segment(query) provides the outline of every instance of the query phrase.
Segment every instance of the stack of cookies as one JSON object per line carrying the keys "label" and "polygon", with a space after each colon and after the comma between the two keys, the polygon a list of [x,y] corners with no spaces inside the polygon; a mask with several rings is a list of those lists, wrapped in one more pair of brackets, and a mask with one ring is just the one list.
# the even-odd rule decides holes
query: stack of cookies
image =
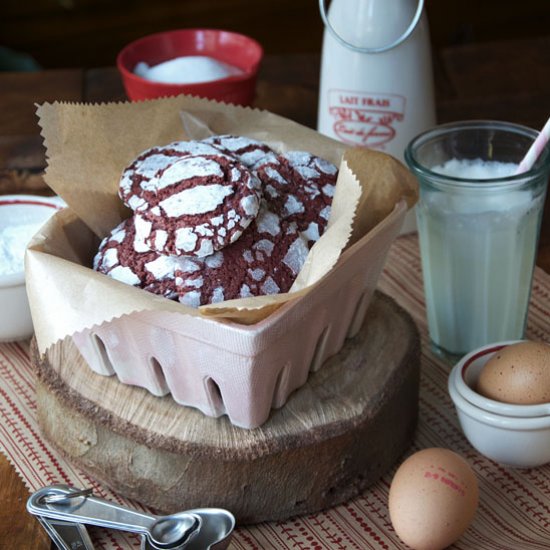
{"label": "stack of cookies", "polygon": [[263,143],[246,137],[222,135],[199,141],[182,141],[149,149],[138,156],[123,172],[119,186],[119,196],[133,212],[132,216],[117,226],[102,242],[94,259],[94,269],[115,279],[194,307],[233,299],[287,292],[301,269],[311,247],[326,230],[337,174],[337,166],[308,152],[295,151],[279,154]]}

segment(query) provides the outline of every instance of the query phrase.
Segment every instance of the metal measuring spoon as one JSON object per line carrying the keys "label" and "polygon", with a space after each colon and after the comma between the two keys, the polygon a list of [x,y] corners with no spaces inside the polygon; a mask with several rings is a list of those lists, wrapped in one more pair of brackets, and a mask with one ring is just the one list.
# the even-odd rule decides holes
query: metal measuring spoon
{"label": "metal measuring spoon", "polygon": [[[94,496],[89,496],[83,492],[65,485],[53,485],[39,490],[30,497],[27,503],[27,509],[31,514],[46,518],[56,519],[143,534],[151,545],[156,549],[183,550],[192,539],[198,534],[202,524],[202,518],[197,514],[182,512],[166,516],[157,516],[138,512]],[[57,495],[66,495],[65,499]]]}
{"label": "metal measuring spoon", "polygon": [[[202,520],[202,525],[198,534],[185,546],[185,550],[225,550],[229,545],[230,541],[235,525],[235,518],[230,512],[224,509],[210,508],[201,508],[197,509],[188,510],[188,512],[200,516]],[[143,536],[141,550],[158,550],[155,546],[150,544]]]}
{"label": "metal measuring spoon", "polygon": [[73,550],[77,549],[86,550],[94,550],[94,546],[90,538],[86,528],[83,524],[73,523],[55,519],[48,519],[38,516],[38,520],[59,550]]}

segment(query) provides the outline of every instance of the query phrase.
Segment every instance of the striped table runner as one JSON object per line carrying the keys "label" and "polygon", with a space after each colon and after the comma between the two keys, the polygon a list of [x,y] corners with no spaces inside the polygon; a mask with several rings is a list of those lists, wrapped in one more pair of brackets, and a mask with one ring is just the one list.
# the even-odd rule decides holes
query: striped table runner
{"label": "striped table runner", "polygon": [[[378,288],[391,296],[412,315],[420,330],[422,343],[422,368],[420,398],[420,415],[417,433],[409,453],[428,447],[447,447],[459,453],[468,460],[477,475],[480,486],[480,507],[472,525],[452,548],[466,550],[548,550],[550,546],[550,464],[536,469],[518,470],[503,467],[482,456],[471,447],[462,434],[446,387],[449,368],[429,351],[418,243],[415,235],[400,237],[392,247]],[[31,491],[48,484],[62,482],[81,487],[93,487],[96,495],[140,509],[141,505],[129,501],[101,486],[67,462],[42,437],[36,422],[36,406],[34,396],[34,378],[31,370],[28,343],[0,344],[0,449],[8,458]],[[236,529],[230,549],[295,549],[299,550],[346,549],[396,549],[405,548],[392,529],[387,510],[387,499],[394,468],[362,495],[345,504],[318,514]],[[526,337],[537,340],[548,340],[550,333],[550,276],[536,269]],[[119,549],[140,548],[137,536],[98,529],[92,532],[98,549]]]}

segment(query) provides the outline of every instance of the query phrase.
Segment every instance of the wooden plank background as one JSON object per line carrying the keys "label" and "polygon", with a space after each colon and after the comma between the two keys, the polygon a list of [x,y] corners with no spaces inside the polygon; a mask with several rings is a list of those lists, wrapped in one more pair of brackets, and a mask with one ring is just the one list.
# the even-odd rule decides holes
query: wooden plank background
{"label": "wooden plank background", "polygon": [[[31,0],[24,2],[17,0],[2,0],[2,14],[0,18],[0,45],[30,54],[45,68],[92,67],[113,65],[118,51],[128,42],[150,33],[169,29],[197,27],[223,28],[247,34],[259,40],[268,54],[303,53],[319,53],[321,48],[323,30],[316,0],[182,0]],[[518,38],[530,38],[546,35],[550,26],[550,2],[546,0],[446,0],[425,0],[434,50],[463,43],[497,41]]]}

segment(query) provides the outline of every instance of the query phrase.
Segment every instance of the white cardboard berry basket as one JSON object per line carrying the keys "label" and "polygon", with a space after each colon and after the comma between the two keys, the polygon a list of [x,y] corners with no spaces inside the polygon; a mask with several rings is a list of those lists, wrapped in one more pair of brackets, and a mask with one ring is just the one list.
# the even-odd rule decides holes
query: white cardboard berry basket
{"label": "white cardboard berry basket", "polygon": [[231,423],[248,429],[261,425],[268,417],[271,409],[283,406],[291,393],[305,383],[309,372],[319,369],[326,359],[340,350],[346,338],[355,334],[361,326],[390,245],[398,234],[408,207],[416,201],[416,182],[401,164],[383,154],[365,151],[356,154],[356,172],[344,162],[340,171],[351,184],[342,195],[357,193],[352,212],[346,212],[346,201],[334,199],[333,212],[340,211],[312,252],[301,291],[273,297],[258,309],[261,320],[243,325],[241,315],[248,307],[229,307],[231,315],[218,312],[218,318],[113,280],[89,269],[99,241],[126,215],[116,194],[120,171],[136,154],[152,145],[181,139],[181,109],[193,114],[196,127],[203,122],[217,133],[233,133],[258,138],[281,150],[306,149],[338,164],[346,147],[297,124],[268,113],[219,104],[195,98],[179,97],[140,103],[87,106],[57,104],[40,107],[39,115],[49,159],[46,181],[71,207],[55,216],[31,244],[27,254],[27,285],[38,347],[41,353],[70,335],[91,369],[101,375],[116,375],[121,383],[138,385],[158,396],[170,395],[177,403],[198,408],[208,416],[227,415]]}
{"label": "white cardboard berry basket", "polygon": [[116,374],[121,382],[140,386],[159,396],[169,394],[178,403],[199,408],[204,414],[215,417],[226,414],[234,425],[247,428],[257,427],[267,420],[271,409],[283,406],[292,392],[304,384],[310,371],[318,370],[325,360],[339,351],[347,337],[353,337],[361,326],[389,247],[400,229],[407,206],[400,202],[395,211],[366,236],[342,254],[336,266],[308,294],[289,302],[258,324],[247,326],[173,313],[143,312],[128,315],[93,329],[74,334],[73,339],[89,366],[100,375]]}

